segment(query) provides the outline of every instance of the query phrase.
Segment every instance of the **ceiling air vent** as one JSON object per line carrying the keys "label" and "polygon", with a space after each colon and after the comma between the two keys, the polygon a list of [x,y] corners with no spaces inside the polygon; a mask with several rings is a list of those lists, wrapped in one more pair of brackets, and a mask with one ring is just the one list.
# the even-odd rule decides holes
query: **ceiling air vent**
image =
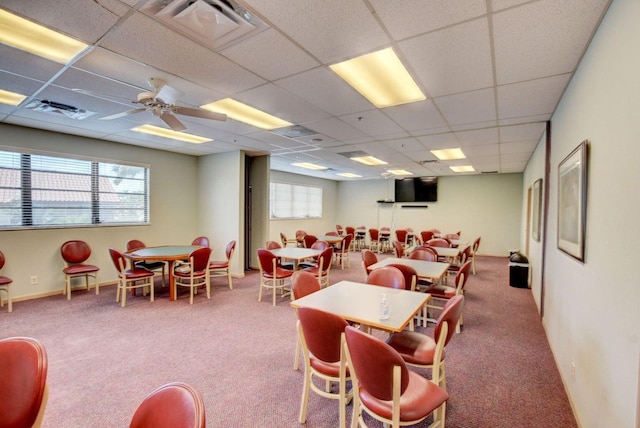
{"label": "ceiling air vent", "polygon": [[72,119],[81,120],[94,114],[96,112],[89,111],[53,101],[47,100],[35,99],[24,106],[25,108],[36,111],[66,116]]}
{"label": "ceiling air vent", "polygon": [[153,17],[167,26],[204,45],[214,50],[221,49],[267,29],[266,24],[235,1],[229,0],[151,0],[140,9],[144,13]]}

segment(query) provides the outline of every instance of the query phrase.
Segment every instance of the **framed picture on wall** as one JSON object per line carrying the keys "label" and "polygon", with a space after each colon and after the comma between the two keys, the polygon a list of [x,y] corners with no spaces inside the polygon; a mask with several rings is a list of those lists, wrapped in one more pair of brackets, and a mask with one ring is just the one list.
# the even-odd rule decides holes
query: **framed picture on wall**
{"label": "framed picture on wall", "polygon": [[532,216],[531,220],[532,228],[532,237],[535,241],[540,242],[541,215],[542,197],[542,179],[539,179],[534,182],[532,190]]}
{"label": "framed picture on wall", "polygon": [[587,170],[587,160],[588,142],[586,139],[568,155],[558,166],[558,248],[569,255],[580,261],[584,262],[586,219]]}

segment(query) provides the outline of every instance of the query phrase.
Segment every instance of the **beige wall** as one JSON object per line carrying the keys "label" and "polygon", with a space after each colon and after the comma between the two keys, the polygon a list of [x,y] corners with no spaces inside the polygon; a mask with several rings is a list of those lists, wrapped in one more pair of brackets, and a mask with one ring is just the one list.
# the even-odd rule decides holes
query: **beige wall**
{"label": "beige wall", "polygon": [[[638,374],[640,319],[640,289],[637,272],[637,246],[640,241],[638,184],[640,180],[639,158],[640,86],[640,57],[637,52],[640,38],[640,3],[636,0],[614,0],[552,118],[549,189],[548,227],[545,241],[544,310],[544,327],[581,427],[639,427],[638,405]],[[584,139],[590,140],[588,170],[587,212],[585,262],[580,262],[559,251],[557,245],[557,165]],[[539,148],[525,172],[524,188],[530,186],[536,178],[544,175],[543,150]],[[533,249],[538,260],[542,247]],[[576,364],[573,377],[571,363]]]}

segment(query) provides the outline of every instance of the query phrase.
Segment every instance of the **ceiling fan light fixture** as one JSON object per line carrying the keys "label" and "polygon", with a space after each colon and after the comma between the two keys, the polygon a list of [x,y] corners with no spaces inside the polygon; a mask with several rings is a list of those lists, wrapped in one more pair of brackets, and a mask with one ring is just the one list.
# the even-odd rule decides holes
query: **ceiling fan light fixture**
{"label": "ceiling fan light fixture", "polygon": [[430,150],[432,151],[430,152],[440,160],[450,160],[465,159],[466,157],[460,148],[455,148],[453,149]]}
{"label": "ceiling fan light fixture", "polygon": [[26,99],[26,95],[23,95],[18,93],[2,90],[0,88],[0,103],[14,106],[18,106],[23,101]]}
{"label": "ceiling fan light fixture", "polygon": [[385,165],[389,163],[371,156],[360,156],[358,157],[351,157],[350,159],[368,166],[369,166]]}
{"label": "ceiling fan light fixture", "polygon": [[237,101],[230,98],[226,98],[218,101],[200,106],[200,108],[214,112],[224,114],[233,119],[262,129],[269,130],[293,125],[294,124]]}
{"label": "ceiling fan light fixture", "polygon": [[170,139],[177,140],[190,143],[197,144],[214,141],[213,139],[209,138],[202,137],[192,134],[181,132],[172,131],[172,130],[152,125],[143,125],[130,129],[133,131]]}
{"label": "ceiling fan light fixture", "polygon": [[378,108],[383,108],[427,99],[415,82],[392,48],[388,48],[329,66],[331,69]]}
{"label": "ceiling fan light fixture", "polygon": [[68,63],[81,52],[89,46],[79,41],[8,12],[0,9],[0,42],[18,49],[26,51],[62,64]]}

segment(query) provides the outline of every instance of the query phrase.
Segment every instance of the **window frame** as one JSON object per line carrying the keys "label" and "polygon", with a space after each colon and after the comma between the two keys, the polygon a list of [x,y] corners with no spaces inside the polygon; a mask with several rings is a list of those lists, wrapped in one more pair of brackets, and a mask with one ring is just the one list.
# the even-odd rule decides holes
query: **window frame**
{"label": "window frame", "polygon": [[[283,181],[271,180],[269,184],[269,212],[270,220],[311,220],[322,219],[323,211],[324,188],[321,186],[284,182]],[[275,197],[273,193],[274,190],[273,185],[288,186],[290,190],[289,195],[290,207],[287,208],[292,215],[294,209],[293,205],[296,203],[295,196],[295,188],[312,189],[319,190],[319,206],[316,210],[319,208],[319,214],[313,216],[313,208],[309,203],[311,199],[307,200],[302,214],[298,216],[291,215],[287,216],[276,216],[277,207],[274,207]]]}
{"label": "window frame", "polygon": [[[0,152],[9,153],[19,156],[19,164],[14,168],[0,164],[0,170],[19,170],[19,190],[20,196],[18,212],[20,224],[0,224],[0,231],[51,229],[146,226],[151,224],[151,210],[150,191],[151,169],[149,164],[46,151],[0,146]],[[58,174],[56,170],[39,169],[34,167],[31,162],[34,156],[39,156],[49,158],[59,158],[61,165],[65,162],[73,161],[88,162],[87,174],[72,171],[68,174],[78,180],[82,178],[90,181],[90,188],[85,188],[81,192],[91,194],[89,203],[83,202],[87,206],[78,208],[78,213],[85,216],[89,214],[90,222],[82,223],[56,223],[48,224],[42,223],[34,224],[34,211],[41,209],[53,209],[44,205],[38,208],[34,192],[74,191],[73,187],[65,188],[54,187],[48,188],[44,187],[40,188],[36,187],[33,182],[34,173],[45,175],[49,173]],[[114,204],[113,195],[136,195],[141,202],[139,212],[143,220],[110,221],[105,214],[123,209],[136,211],[135,207],[125,202],[121,199]],[[142,169],[142,177],[132,178],[125,175],[113,175],[101,171],[101,166],[133,167]],[[139,189],[132,193],[126,189],[116,190],[111,180],[137,180]],[[17,189],[8,185],[0,188],[0,190],[6,190]],[[112,187],[105,189],[102,185],[108,180]],[[106,200],[107,195],[111,196],[111,201]],[[117,202],[123,202],[120,206]]]}

